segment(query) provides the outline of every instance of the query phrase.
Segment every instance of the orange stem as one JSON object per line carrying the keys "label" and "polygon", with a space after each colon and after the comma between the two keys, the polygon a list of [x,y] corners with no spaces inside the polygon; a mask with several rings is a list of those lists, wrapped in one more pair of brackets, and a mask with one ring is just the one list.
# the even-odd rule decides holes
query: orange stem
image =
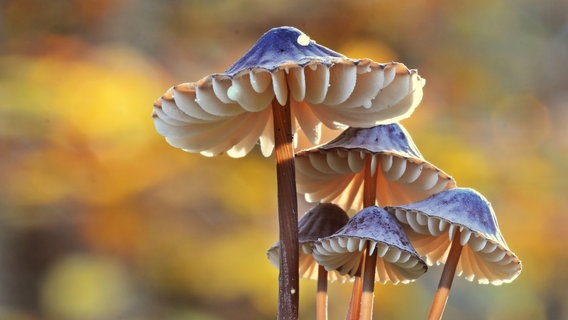
{"label": "orange stem", "polygon": [[293,137],[291,129],[291,115],[289,102],[282,106],[274,98],[272,106],[274,125],[275,152],[277,175],[278,209],[280,241],[280,248],[281,252],[280,259],[279,288],[278,313],[278,320],[289,320],[298,319],[299,291],[299,257],[297,201],[295,175],[294,152],[292,143]]}
{"label": "orange stem", "polygon": [[376,171],[375,176],[371,175],[372,155],[368,154],[365,160],[364,174],[363,199],[363,207],[366,208],[372,206],[376,204],[376,192],[377,182]]}
{"label": "orange stem", "polygon": [[328,272],[323,265],[319,265],[318,270],[318,279],[316,299],[316,320],[327,320],[327,299]]}
{"label": "orange stem", "polygon": [[428,320],[438,320],[442,317],[449,295],[461,253],[463,247],[460,242],[460,231],[458,230],[454,237],[441,277],[431,308],[428,318]]}
{"label": "orange stem", "polygon": [[[374,251],[372,255],[367,255],[370,251],[370,244],[368,241],[366,250],[364,251],[365,259],[365,263],[363,277],[363,283],[361,301],[361,308],[360,319],[364,320],[371,319],[373,308],[374,289],[375,281],[375,273],[377,257],[376,251]],[[367,155],[364,171],[364,185],[363,206],[366,208],[376,204],[376,184],[377,182],[376,177],[371,174],[372,155]]]}
{"label": "orange stem", "polygon": [[363,283],[361,301],[361,307],[360,320],[368,320],[372,319],[374,296],[375,273],[377,258],[377,251],[374,251],[372,255],[368,255],[370,244],[371,243],[367,243],[367,249],[363,252],[366,256],[365,263],[363,278]]}
{"label": "orange stem", "polygon": [[350,301],[346,319],[349,320],[359,320],[361,304],[362,287],[362,283],[361,274],[365,259],[364,253],[361,257],[360,265],[355,275],[352,292],[351,299]]}

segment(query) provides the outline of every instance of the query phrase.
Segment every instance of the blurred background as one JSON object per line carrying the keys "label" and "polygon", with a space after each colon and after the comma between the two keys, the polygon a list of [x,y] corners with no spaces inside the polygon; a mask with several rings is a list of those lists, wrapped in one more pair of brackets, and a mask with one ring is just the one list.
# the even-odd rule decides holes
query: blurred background
{"label": "blurred background", "polygon": [[[274,319],[277,305],[277,271],[265,258],[265,251],[277,240],[275,160],[262,158],[258,149],[243,159],[207,158],[172,148],[154,130],[151,115],[153,102],[173,84],[197,80],[210,73],[222,72],[270,28],[283,25],[296,26],[319,43],[354,58],[368,57],[380,62],[401,61],[427,79],[423,102],[411,118],[403,121],[425,158],[455,177],[460,186],[474,188],[491,200],[509,247],[523,260],[523,272],[513,283],[500,286],[480,285],[456,278],[444,319],[568,319],[568,196],[568,2],[560,0],[528,1],[371,0],[359,1],[280,1],[242,0],[229,1],[35,0],[2,0],[0,10],[0,319]],[[435,268],[411,285],[376,285],[375,314],[376,319],[418,319],[426,317],[442,269]],[[329,287],[330,320],[344,318],[351,285],[333,283]],[[314,319],[315,283],[301,280],[301,319]],[[300,203],[300,216],[310,207]]]}

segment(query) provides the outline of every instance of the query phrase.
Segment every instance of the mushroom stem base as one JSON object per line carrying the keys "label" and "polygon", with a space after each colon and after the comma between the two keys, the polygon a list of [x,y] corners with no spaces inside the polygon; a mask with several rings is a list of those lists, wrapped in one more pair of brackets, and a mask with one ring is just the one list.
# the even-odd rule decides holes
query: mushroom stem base
{"label": "mushroom stem base", "polygon": [[458,230],[454,236],[452,243],[441,277],[431,308],[430,312],[428,316],[428,320],[437,320],[441,319],[447,302],[459,260],[463,246],[460,243],[460,231]]}
{"label": "mushroom stem base", "polygon": [[298,319],[299,291],[299,257],[297,204],[293,142],[290,107],[289,102],[282,106],[274,99],[272,105],[274,124],[275,152],[277,175],[278,211],[281,255],[280,256],[279,290],[278,313],[278,319],[289,320]]}
{"label": "mushroom stem base", "polygon": [[318,267],[318,279],[316,301],[316,320],[327,320],[327,305],[328,297],[327,295],[328,273],[324,266],[320,265]]}

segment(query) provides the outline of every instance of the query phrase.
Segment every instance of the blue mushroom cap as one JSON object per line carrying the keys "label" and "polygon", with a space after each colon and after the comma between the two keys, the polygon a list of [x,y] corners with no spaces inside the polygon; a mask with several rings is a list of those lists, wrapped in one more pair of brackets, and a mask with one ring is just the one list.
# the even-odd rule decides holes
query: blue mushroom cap
{"label": "blue mushroom cap", "polygon": [[457,268],[457,274],[470,281],[476,280],[482,284],[490,283],[496,285],[513,281],[520,273],[522,269],[521,261],[508,247],[500,231],[495,214],[489,202],[475,190],[468,188],[457,188],[444,191],[418,202],[385,208],[405,225],[407,236],[419,254],[424,257],[429,265],[445,263],[447,256],[448,249],[452,241],[459,241],[463,248]]}
{"label": "blue mushroom cap", "polygon": [[427,199],[417,202],[399,206],[399,208],[421,212],[429,216],[441,218],[452,224],[460,225],[484,235],[489,239],[500,242],[506,248],[505,241],[499,231],[498,223],[490,203],[481,194],[474,190],[469,188],[455,188],[434,195]]}
{"label": "blue mushroom cap", "polygon": [[414,143],[410,135],[403,126],[398,123],[380,125],[369,128],[356,128],[352,127],[347,129],[339,136],[333,140],[318,148],[327,150],[337,148],[354,149],[358,149],[374,153],[383,152],[393,152],[405,157],[410,158],[423,159],[422,155]]}
{"label": "blue mushroom cap", "polygon": [[351,218],[347,224],[332,235],[318,240],[313,247],[313,255],[316,261],[328,270],[336,270],[341,274],[347,274],[354,275],[361,266],[361,258],[363,254],[371,255],[375,253],[377,258],[375,280],[382,283],[389,281],[395,284],[412,282],[427,271],[426,263],[419,257],[407,238],[402,228],[394,218],[385,210],[376,206],[371,206],[364,209]]}
{"label": "blue mushroom cap", "polygon": [[332,50],[317,44],[301,31],[292,27],[279,27],[272,29],[265,33],[247,53],[226,70],[226,74],[231,77],[243,70],[255,68],[262,68],[271,71],[288,62],[292,62],[301,65],[316,60],[328,65],[332,63],[332,58],[344,58],[344,56]]}
{"label": "blue mushroom cap", "polygon": [[298,191],[303,194],[308,202],[316,202],[320,201],[334,203],[347,210],[362,210],[362,204],[365,161],[371,156],[371,174],[377,181],[376,199],[381,206],[402,204],[425,199],[436,193],[457,187],[454,179],[424,159],[406,129],[400,123],[391,123],[368,128],[349,128],[335,139],[323,145],[298,152],[296,156],[296,163]]}

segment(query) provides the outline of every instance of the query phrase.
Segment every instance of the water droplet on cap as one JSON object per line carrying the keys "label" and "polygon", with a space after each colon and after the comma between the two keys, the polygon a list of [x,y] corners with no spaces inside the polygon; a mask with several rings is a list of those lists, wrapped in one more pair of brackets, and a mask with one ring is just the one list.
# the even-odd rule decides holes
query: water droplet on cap
{"label": "water droplet on cap", "polygon": [[303,46],[308,46],[311,40],[306,34],[303,33],[299,35],[297,39],[298,44],[302,45]]}
{"label": "water droplet on cap", "polygon": [[228,98],[232,100],[237,101],[239,93],[239,89],[234,86],[232,86],[228,88],[227,93]]}

